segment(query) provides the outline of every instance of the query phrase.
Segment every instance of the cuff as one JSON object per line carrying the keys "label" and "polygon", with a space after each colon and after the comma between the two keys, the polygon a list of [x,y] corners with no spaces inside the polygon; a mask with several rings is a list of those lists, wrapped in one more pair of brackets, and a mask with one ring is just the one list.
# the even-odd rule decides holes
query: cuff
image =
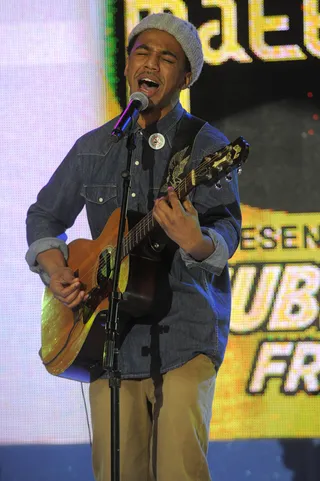
{"label": "cuff", "polygon": [[55,248],[59,249],[63,254],[65,259],[68,260],[68,247],[66,243],[60,239],[53,237],[48,237],[39,239],[32,243],[29,248],[26,254],[25,258],[28,264],[31,271],[39,274],[44,284],[49,285],[50,279],[48,275],[39,265],[36,260],[37,255],[42,252]]}
{"label": "cuff", "polygon": [[196,260],[181,248],[179,248],[182,259],[185,263],[188,268],[191,268],[196,266],[208,271],[219,276],[228,262],[229,254],[228,247],[223,237],[213,229],[205,227],[201,227],[202,232],[210,237],[215,247],[214,252],[210,256],[205,259],[201,261]]}

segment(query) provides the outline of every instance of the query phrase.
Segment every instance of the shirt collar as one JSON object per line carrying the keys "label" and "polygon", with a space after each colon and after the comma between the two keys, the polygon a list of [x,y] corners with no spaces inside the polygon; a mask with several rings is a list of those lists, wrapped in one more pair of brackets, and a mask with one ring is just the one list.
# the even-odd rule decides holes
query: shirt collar
{"label": "shirt collar", "polygon": [[184,112],[184,110],[180,102],[177,102],[174,108],[170,111],[162,118],[157,122],[148,126],[144,129],[139,128],[137,129],[141,131],[148,136],[152,133],[159,132],[165,135],[178,123],[182,116]]}

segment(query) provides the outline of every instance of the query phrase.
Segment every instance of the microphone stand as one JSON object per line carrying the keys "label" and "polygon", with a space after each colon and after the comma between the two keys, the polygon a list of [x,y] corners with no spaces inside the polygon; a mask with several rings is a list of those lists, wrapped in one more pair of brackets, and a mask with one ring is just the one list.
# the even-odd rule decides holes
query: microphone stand
{"label": "microphone stand", "polygon": [[108,372],[109,376],[110,397],[111,407],[111,481],[120,481],[120,396],[121,374],[119,367],[119,345],[118,306],[121,299],[121,294],[118,290],[123,241],[127,211],[128,197],[131,179],[131,171],[132,155],[135,148],[135,133],[130,133],[127,140],[127,162],[126,169],[121,174],[123,181],[123,191],[116,251],[114,268],[113,285],[112,291],[109,297],[108,319],[105,326],[106,332],[103,355],[103,369]]}

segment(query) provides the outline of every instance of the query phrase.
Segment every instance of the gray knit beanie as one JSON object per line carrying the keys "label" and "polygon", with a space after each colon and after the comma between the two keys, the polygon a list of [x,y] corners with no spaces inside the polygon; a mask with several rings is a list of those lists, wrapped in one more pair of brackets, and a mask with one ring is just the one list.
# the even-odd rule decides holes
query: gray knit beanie
{"label": "gray knit beanie", "polygon": [[192,76],[190,86],[194,84],[200,75],[203,65],[203,54],[201,42],[197,31],[194,25],[187,21],[185,21],[169,13],[158,13],[156,14],[152,14],[146,17],[138,24],[134,28],[131,32],[128,39],[130,44],[131,40],[142,32],[148,29],[156,29],[165,31],[175,37],[180,44],[186,55],[190,63]]}

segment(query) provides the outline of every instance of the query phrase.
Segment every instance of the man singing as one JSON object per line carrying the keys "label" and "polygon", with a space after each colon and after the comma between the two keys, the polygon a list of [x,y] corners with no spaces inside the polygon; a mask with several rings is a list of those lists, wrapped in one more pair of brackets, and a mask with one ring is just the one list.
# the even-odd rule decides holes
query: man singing
{"label": "man singing", "polygon": [[[227,140],[217,129],[185,112],[179,101],[180,92],[196,83],[203,66],[202,46],[195,27],[190,23],[167,13],[146,16],[129,35],[128,56],[124,73],[131,92],[143,92],[150,103],[141,113],[134,128],[136,145],[132,167],[128,209],[144,214],[150,210],[174,249],[168,271],[170,306],[160,319],[153,315],[130,319],[123,328],[120,345],[119,364],[121,375],[120,416],[120,445],[121,481],[207,481],[211,479],[206,458],[216,374],[223,360],[229,330],[231,297],[227,260],[234,254],[239,241],[241,218],[236,174],[230,182],[222,181],[220,190],[209,184],[198,185],[184,201],[180,202],[174,189],[190,170],[197,167],[206,155],[213,153],[227,144]],[[38,273],[60,302],[72,309],[87,298],[79,279],[68,266],[68,248],[60,236],[71,226],[85,204],[93,240],[99,236],[113,211],[120,206],[122,195],[121,173],[126,167],[126,135],[117,143],[112,142],[111,133],[117,119],[113,119],[101,127],[86,134],[77,141],[27,212],[27,235],[29,247],[26,258],[31,270]],[[93,466],[96,481],[110,481],[110,396],[108,379],[105,375],[90,384],[90,400],[93,430]]]}

